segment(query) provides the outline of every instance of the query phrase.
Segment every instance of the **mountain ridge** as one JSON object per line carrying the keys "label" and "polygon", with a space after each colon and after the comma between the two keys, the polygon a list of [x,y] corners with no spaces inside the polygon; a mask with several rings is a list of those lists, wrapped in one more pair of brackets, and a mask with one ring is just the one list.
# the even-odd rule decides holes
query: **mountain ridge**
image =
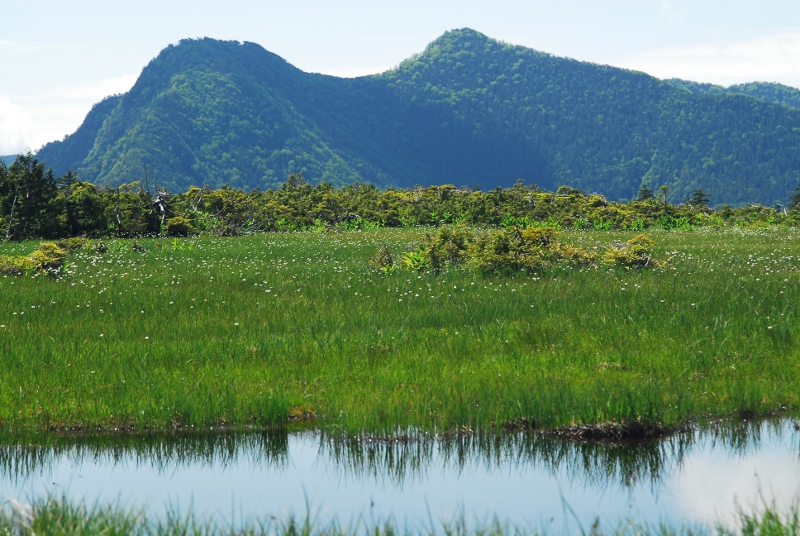
{"label": "mountain ridge", "polygon": [[150,178],[171,189],[180,191],[191,185],[276,188],[289,173],[300,172],[311,182],[327,181],[339,186],[361,180],[383,187],[450,183],[488,188],[511,185],[519,178],[552,190],[563,184],[605,194],[612,199],[630,199],[643,183],[655,189],[665,183],[679,200],[700,186],[718,203],[771,202],[788,197],[800,178],[800,110],[735,91],[728,92],[685,81],[662,81],[644,73],[578,61],[496,41],[470,29],[447,32],[418,53],[385,73],[349,79],[304,72],[256,44],[204,39],[186,40],[165,49],[147,65],[130,92],[98,103],[76,133],[37,152],[59,174],[76,168],[81,179],[111,186],[143,178],[146,164]]}
{"label": "mountain ridge", "polygon": [[730,94],[740,94],[757,98],[765,102],[783,105],[794,108],[800,108],[800,90],[780,83],[760,82],[755,82],[725,86],[707,83],[700,83],[674,78],[665,80],[665,82],[693,93]]}

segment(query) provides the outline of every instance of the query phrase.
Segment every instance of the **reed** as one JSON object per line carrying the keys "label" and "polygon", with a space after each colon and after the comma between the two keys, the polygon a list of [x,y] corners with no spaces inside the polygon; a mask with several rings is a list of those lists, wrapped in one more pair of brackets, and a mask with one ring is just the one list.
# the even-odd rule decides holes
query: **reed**
{"label": "reed", "polygon": [[[23,430],[274,426],[315,417],[315,426],[337,433],[395,433],[402,429],[447,430],[525,423],[537,427],[636,421],[672,425],[694,415],[754,414],[798,407],[800,377],[797,306],[799,296],[800,233],[792,229],[653,232],[655,258],[668,261],[668,266],[647,271],[562,266],[537,275],[483,276],[469,269],[447,267],[438,273],[397,270],[385,273],[370,270],[367,260],[384,244],[394,251],[409,251],[423,240],[423,230],[383,230],[368,232],[268,234],[234,238],[108,240],[106,253],[83,249],[69,257],[61,277],[0,275],[0,429],[7,434]],[[568,244],[599,251],[636,233],[567,231],[559,239]],[[36,249],[38,242],[0,245],[0,255],[24,255]]]}
{"label": "reed", "polygon": [[[468,521],[464,513],[450,521],[423,527],[401,526],[395,521],[367,521],[360,519],[345,526],[336,521],[321,523],[310,511],[301,516],[292,515],[281,518],[268,517],[264,519],[247,521],[236,526],[202,518],[191,512],[184,514],[169,509],[163,516],[155,516],[143,510],[124,507],[118,504],[92,504],[75,503],[63,498],[51,497],[35,501],[31,506],[14,500],[7,501],[0,510],[0,534],[37,535],[182,535],[213,536],[217,535],[332,536],[353,536],[364,535],[383,536],[406,535],[431,536],[438,534],[453,536],[503,536],[544,535],[554,532],[553,530],[514,526],[497,518],[491,522],[480,525]],[[627,536],[692,536],[696,535],[733,536],[795,536],[800,533],[800,517],[796,506],[786,513],[773,508],[767,508],[755,514],[739,513],[738,518],[721,522],[713,527],[690,523],[653,525],[627,520],[606,524],[595,523],[592,527],[579,527],[581,534]]]}

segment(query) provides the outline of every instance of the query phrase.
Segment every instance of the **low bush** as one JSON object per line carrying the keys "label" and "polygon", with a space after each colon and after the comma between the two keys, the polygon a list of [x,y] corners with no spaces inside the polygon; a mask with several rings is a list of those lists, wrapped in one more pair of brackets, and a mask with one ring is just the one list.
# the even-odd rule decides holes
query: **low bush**
{"label": "low bush", "polygon": [[[0,274],[13,275],[23,275],[37,271],[44,271],[51,275],[59,273],[69,255],[83,248],[87,243],[86,239],[76,237],[62,240],[58,242],[42,242],[37,249],[27,256],[0,256]],[[97,245],[94,250],[98,251]]]}
{"label": "low bush", "polygon": [[42,270],[46,270],[52,272],[60,270],[65,260],[69,254],[68,250],[63,248],[58,244],[54,242],[43,242],[28,258],[34,267]]}
{"label": "low bush", "polygon": [[508,229],[487,233],[474,240],[470,249],[470,264],[480,272],[485,274],[494,273],[503,273],[507,274],[520,272],[539,273],[557,264],[566,262],[572,265],[589,265],[597,263],[597,255],[587,250],[566,245],[557,241],[558,232],[552,228],[530,228],[522,229],[514,227]]}
{"label": "low bush", "polygon": [[461,265],[467,260],[470,241],[474,239],[474,233],[468,230],[456,227],[457,228],[443,228],[434,234],[426,233],[422,244],[416,249],[404,254],[402,263],[405,268],[415,271],[431,270],[438,273],[447,265]]}
{"label": "low bush", "polygon": [[64,250],[69,254],[71,254],[83,248],[87,243],[86,239],[79,237],[73,237],[60,240],[56,243],[58,247]]}
{"label": "low bush", "polygon": [[[460,228],[444,228],[435,234],[426,234],[422,244],[403,255],[400,266],[413,271],[432,271],[437,273],[447,266],[465,266],[484,274],[540,273],[559,265],[568,265],[573,267],[606,265],[623,267],[627,269],[660,267],[664,264],[652,258],[651,249],[655,243],[643,233],[626,242],[612,245],[602,255],[586,249],[569,245],[557,240],[560,233],[556,229],[548,227],[526,227],[510,226],[506,228],[482,233]],[[396,267],[391,252],[384,245],[371,257],[369,263],[371,268],[385,272],[390,271]]]}
{"label": "low bush", "polygon": [[618,243],[606,249],[603,255],[603,264],[613,266],[621,266],[628,270],[636,268],[658,267],[664,264],[652,258],[651,249],[656,243],[644,234],[640,234],[624,243]]}
{"label": "low bush", "polygon": [[194,226],[190,220],[182,216],[177,216],[166,219],[166,232],[168,236],[175,237],[187,237],[195,232]]}
{"label": "low bush", "polygon": [[368,262],[371,269],[385,273],[392,271],[396,267],[392,253],[389,247],[383,244],[370,258]]}
{"label": "low bush", "polygon": [[33,269],[33,267],[29,260],[25,257],[21,257],[4,255],[0,255],[0,274],[7,275],[22,275]]}

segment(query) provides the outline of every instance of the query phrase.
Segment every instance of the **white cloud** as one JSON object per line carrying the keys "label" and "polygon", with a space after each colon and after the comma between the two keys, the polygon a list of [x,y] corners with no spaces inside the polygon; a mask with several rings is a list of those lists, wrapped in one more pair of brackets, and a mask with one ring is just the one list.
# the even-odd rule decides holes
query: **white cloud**
{"label": "white cloud", "polygon": [[94,84],[88,85],[68,87],[54,91],[44,91],[33,96],[38,101],[51,99],[56,100],[85,100],[90,99],[94,103],[109,95],[126,92],[132,87],[138,77],[134,75],[126,74],[121,76],[102,80]]}
{"label": "white cloud", "polygon": [[92,105],[107,96],[128,91],[136,81],[136,75],[127,75],[102,80],[94,84],[66,87],[56,90],[50,90],[19,97],[13,103],[7,98],[0,96],[0,154],[12,154],[29,148],[36,150],[47,142],[62,138],[78,129]]}
{"label": "white cloud", "polygon": [[27,149],[25,134],[30,130],[31,122],[30,118],[25,112],[21,106],[14,104],[6,98],[0,95],[0,155],[12,154]]}
{"label": "white cloud", "polygon": [[794,449],[763,449],[757,456],[747,456],[738,460],[729,458],[736,456],[725,452],[707,453],[690,459],[675,478],[677,482],[670,485],[682,512],[690,519],[713,523],[719,521],[727,524],[735,519],[739,508],[745,511],[763,510],[764,505],[776,505],[781,512],[786,512],[800,497],[800,485],[796,478],[800,467]]}
{"label": "white cloud", "polygon": [[774,81],[800,88],[800,33],[786,33],[739,41],[720,41],[699,46],[643,51],[616,64],[620,66],[645,72],[661,78],[670,78],[675,77],[689,80],[727,85],[738,83],[756,81]]}

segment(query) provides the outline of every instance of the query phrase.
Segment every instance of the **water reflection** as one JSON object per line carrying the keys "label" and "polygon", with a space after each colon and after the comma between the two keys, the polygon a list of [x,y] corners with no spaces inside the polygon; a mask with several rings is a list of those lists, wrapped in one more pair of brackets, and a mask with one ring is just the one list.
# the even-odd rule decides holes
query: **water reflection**
{"label": "water reflection", "polygon": [[242,463],[267,467],[284,468],[288,462],[289,446],[289,434],[284,430],[255,433],[215,433],[94,435],[78,434],[50,434],[24,437],[22,444],[0,446],[0,478],[18,485],[38,475],[46,476],[52,472],[52,468],[64,459],[76,467],[87,464],[104,465],[120,465],[153,469],[162,474],[169,473],[181,468],[211,466],[226,467]]}
{"label": "water reflection", "polygon": [[608,485],[630,487],[643,483],[657,485],[676,471],[694,446],[701,444],[726,450],[730,455],[743,457],[756,452],[765,434],[774,440],[797,430],[795,422],[779,419],[716,422],[697,425],[693,432],[676,434],[660,440],[607,443],[569,441],[543,433],[473,433],[431,437],[427,434],[394,438],[344,438],[319,432],[292,433],[282,430],[241,433],[184,433],[139,435],[135,434],[115,435],[53,434],[23,437],[23,444],[0,446],[0,478],[18,484],[37,474],[46,475],[54,464],[64,459],[77,466],[88,464],[142,466],[165,473],[184,467],[203,466],[225,467],[243,463],[281,470],[289,463],[289,438],[294,435],[318,444],[317,467],[339,478],[362,480],[367,477],[396,486],[408,481],[423,478],[433,468],[462,472],[467,469],[506,470],[540,469],[553,475],[567,474],[572,484],[596,487]]}
{"label": "water reflection", "polygon": [[367,476],[380,481],[387,480],[397,487],[410,479],[422,479],[433,469],[453,470],[460,473],[470,469],[481,468],[488,471],[537,469],[553,475],[567,474],[572,484],[597,487],[614,486],[629,487],[641,482],[657,485],[680,464],[693,439],[691,435],[684,434],[672,437],[666,440],[619,444],[606,444],[568,441],[542,433],[484,434],[476,433],[432,440],[414,441],[376,441],[354,439],[342,440],[321,438],[319,451],[322,465],[342,478],[362,479]]}
{"label": "water reflection", "polygon": [[[695,425],[694,430],[658,441],[609,444],[568,441],[542,433],[474,433],[441,437],[343,438],[318,432],[196,433],[157,435],[43,435],[15,439],[16,443],[0,446],[0,495],[27,496],[66,491],[78,499],[118,500],[138,504],[165,504],[176,498],[193,504],[202,512],[218,515],[220,504],[230,505],[235,498],[242,517],[304,511],[306,499],[334,517],[345,518],[361,515],[369,505],[376,505],[374,514],[427,521],[430,508],[440,517],[464,507],[518,521],[535,522],[561,510],[566,500],[589,525],[596,515],[615,518],[631,516],[656,522],[665,517],[713,521],[713,515],[734,508],[734,501],[762,486],[792,499],[800,489],[800,452],[795,422],[787,419],[769,419]],[[753,471],[762,473],[754,480]]]}

